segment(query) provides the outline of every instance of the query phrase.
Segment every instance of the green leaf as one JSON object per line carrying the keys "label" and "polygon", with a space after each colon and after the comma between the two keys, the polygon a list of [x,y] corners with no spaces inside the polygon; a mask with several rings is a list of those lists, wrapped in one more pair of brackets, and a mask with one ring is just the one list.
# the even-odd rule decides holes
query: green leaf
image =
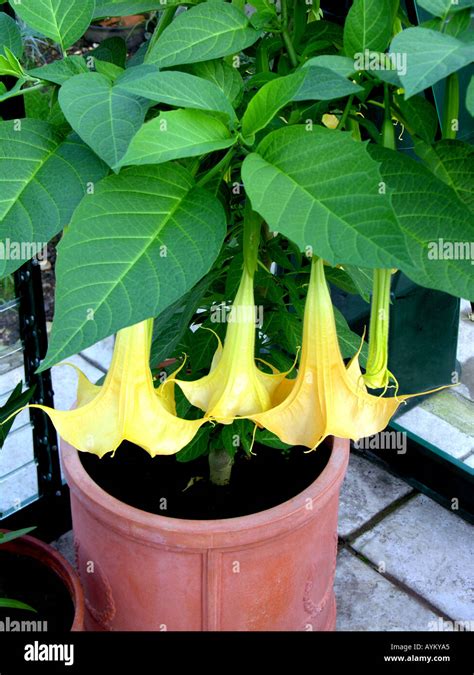
{"label": "green leaf", "polygon": [[284,443],[274,434],[269,431],[265,429],[257,429],[255,436],[255,442],[262,445],[277,449],[290,449],[292,446]]}
{"label": "green leaf", "polygon": [[111,37],[113,38],[108,38],[102,41],[97,48],[88,53],[88,56],[91,56],[95,59],[113,64],[122,68],[126,68],[127,54],[127,45],[124,39],[119,37]]}
{"label": "green leaf", "polygon": [[49,350],[41,371],[69,355],[78,352],[120,329],[150,317],[158,315],[185,293],[208,272],[219,252],[226,232],[226,215],[218,199],[203,189],[196,186],[193,178],[182,166],[169,164],[165,166],[150,166],[127,169],[102,181],[96,186],[95,193],[86,196],[76,210],[66,233],[60,244],[56,270],[57,280],[57,303]]}
{"label": "green leaf", "polygon": [[329,100],[364,90],[333,71],[318,67],[310,67],[289,75],[270,80],[258,91],[250,101],[242,119],[242,132],[245,137],[251,137],[258,131],[266,127],[280,109],[286,106],[292,101],[317,100]]}
{"label": "green leaf", "polygon": [[155,66],[143,65],[128,70],[117,80],[116,86],[136,96],[140,96],[156,103],[165,103],[172,106],[221,112],[227,115],[232,121],[236,120],[235,112],[229,100],[218,86],[213,82],[191,74],[177,71],[169,71],[159,72]]}
{"label": "green leaf", "polygon": [[373,285],[373,270],[345,264],[344,269],[351,278],[359,294],[366,302],[370,302]]}
{"label": "green leaf", "polygon": [[451,187],[455,192],[460,200],[474,213],[474,150],[472,146],[461,141],[453,140],[442,140],[431,146],[419,142],[415,143],[415,151],[437,178]]}
{"label": "green leaf", "polygon": [[401,95],[395,95],[394,100],[409,128],[413,133],[428,143],[430,143],[434,140],[438,127],[438,118],[436,110],[432,104],[430,103],[421,95],[414,96],[406,100]]}
{"label": "green leaf", "polygon": [[38,31],[43,35],[59,43],[63,51],[69,47],[81,37],[91,23],[95,4],[94,0],[82,0],[78,2],[71,2],[71,0],[20,0],[9,0],[10,4],[19,17],[34,29]]}
{"label": "green leaf", "polygon": [[[403,256],[403,263],[400,267],[411,279],[423,286],[447,292],[459,297],[474,298],[474,277],[470,258],[463,253],[464,259],[450,259],[449,254],[436,257],[440,240],[461,246],[463,242],[474,242],[474,225],[471,212],[462,204],[453,190],[447,185],[439,180],[425,167],[404,154],[373,145],[369,147],[371,155],[381,162],[380,170],[384,179],[392,192],[392,201],[405,241],[405,247],[410,259]],[[387,240],[388,248],[392,248],[392,242]]]}
{"label": "green leaf", "polygon": [[365,49],[384,52],[389,42],[392,32],[392,5],[391,0],[355,0],[347,15],[344,27],[344,52],[351,57],[358,53],[363,53]]}
{"label": "green leaf", "polygon": [[4,533],[0,533],[0,545],[4,544],[19,538],[30,533],[31,532],[36,529],[36,525],[31,527],[29,527],[17,530]]}
{"label": "green leaf", "polygon": [[207,113],[196,110],[177,110],[161,113],[160,116],[144,124],[133,138],[121,165],[161,164],[174,159],[197,156],[232,146],[236,141],[225,124],[218,119]]}
{"label": "green leaf", "polygon": [[25,72],[18,59],[8,47],[4,45],[4,55],[0,55],[0,75],[10,75],[19,78],[24,78]]}
{"label": "green leaf", "polygon": [[465,100],[466,107],[469,113],[474,117],[474,76],[472,76],[466,91],[466,102]]}
{"label": "green leaf", "polygon": [[303,71],[307,74],[300,88],[294,98],[295,101],[316,100],[330,100],[362,92],[363,88],[333,71],[326,68],[316,67],[311,67]]}
{"label": "green leaf", "polygon": [[[15,419],[13,416],[8,422],[4,422],[16,411],[19,410],[25,405],[26,405],[33,395],[35,388],[34,386],[22,393],[22,382],[19,382],[4,405],[0,407],[0,448],[2,448],[10,430],[13,425]],[[5,542],[5,537],[0,537],[0,544]],[[29,531],[35,528],[29,528],[28,531]],[[27,532],[21,531],[23,534]]]}
{"label": "green leaf", "polygon": [[186,0],[186,3],[179,2],[173,2],[173,0],[169,0],[165,3],[160,0],[96,0],[94,14],[94,19],[111,16],[125,16],[137,14],[154,10],[158,10],[182,4],[194,4],[194,0]]}
{"label": "green leaf", "polygon": [[310,132],[300,125],[277,130],[264,138],[256,151],[245,158],[242,169],[243,181],[253,207],[267,222],[272,230],[280,232],[294,241],[302,250],[311,245],[315,253],[323,257],[334,265],[345,262],[366,267],[394,267],[394,257],[383,250],[386,240],[400,236],[388,195],[379,194],[380,174],[377,163],[368,154],[366,145],[353,140],[350,134],[331,130],[315,126]]}
{"label": "green leaf", "polygon": [[244,86],[243,80],[238,69],[233,67],[222,60],[211,60],[193,64],[183,67],[189,72],[199,77],[215,83],[219,87],[230,102],[234,104],[240,96]]}
{"label": "green leaf", "polygon": [[338,55],[320,55],[309,59],[303,64],[303,68],[312,67],[318,67],[330,70],[345,78],[351,76],[356,70],[353,59],[346,56]]}
{"label": "green leaf", "polygon": [[145,61],[149,63],[154,63],[161,68],[203,61],[238,53],[253,44],[260,37],[260,32],[251,27],[245,14],[236,7],[226,2],[205,2],[182,13],[165,29],[159,39],[147,54]]}
{"label": "green leaf", "polygon": [[210,435],[212,430],[211,426],[207,425],[200,428],[196,435],[191,442],[175,455],[178,462],[188,462],[194,460],[208,452],[210,441]]}
{"label": "green leaf", "polygon": [[251,450],[254,425],[250,420],[238,419],[227,425],[222,425],[221,430],[220,437],[218,441],[218,448],[223,446],[228,454],[233,457],[240,448],[242,448],[248,456]]}
{"label": "green leaf", "polygon": [[29,605],[20,601],[6,598],[0,598],[0,607],[14,609],[20,609],[30,611],[36,613],[36,610]]}
{"label": "green leaf", "polygon": [[470,63],[474,57],[474,50],[470,43],[440,32],[419,27],[413,27],[402,31],[396,35],[391,44],[390,53],[407,53],[407,67],[405,73],[400,72],[399,77],[405,90],[405,98],[409,98]]}
{"label": "green leaf", "polygon": [[[335,306],[334,308],[335,320],[339,345],[343,358],[352,358],[359,348],[361,343],[361,337],[355,333],[350,329],[344,316]],[[361,365],[365,367],[368,355],[368,346],[366,342],[364,342],[359,358]]]}
{"label": "green leaf", "polygon": [[112,63],[107,61],[102,61],[95,57],[94,62],[96,72],[100,74],[105,76],[111,83],[115,82],[117,78],[125,72],[123,68]]}
{"label": "green leaf", "polygon": [[16,57],[21,58],[23,51],[23,44],[20,30],[15,20],[4,12],[0,12],[0,48],[4,48],[6,46]]}
{"label": "green leaf", "polygon": [[75,75],[89,72],[89,69],[83,56],[72,55],[60,60],[53,61],[52,63],[27,71],[30,76],[60,85],[63,85],[69,79]]}
{"label": "green leaf", "polygon": [[287,105],[296,95],[305,77],[305,73],[302,71],[287,76],[274,79],[265,84],[253,97],[250,101],[244,114],[242,120],[242,133],[244,137],[249,137],[254,135],[258,131],[264,128],[270,122],[280,109]]}
{"label": "green leaf", "polygon": [[0,122],[0,183],[2,187],[2,198],[0,202],[0,240],[23,243],[31,249],[15,259],[0,260],[0,277],[12,272],[37,252],[35,245],[41,249],[45,243],[68,223],[74,209],[84,195],[88,185],[92,185],[106,174],[106,166],[78,139],[69,137],[65,141],[54,126],[39,120],[25,119],[17,122],[13,121]]}
{"label": "green leaf", "polygon": [[212,272],[207,275],[190,291],[166,309],[155,319],[152,342],[150,359],[152,363],[158,364],[168,358],[172,357],[176,349],[186,332],[190,330],[189,326],[198,307],[213,280],[218,276],[220,272]]}
{"label": "green leaf", "polygon": [[457,12],[466,8],[474,7],[474,0],[456,0],[456,3],[451,0],[417,0],[417,4],[424,9],[435,16],[440,17],[445,17],[450,12]]}
{"label": "green leaf", "polygon": [[114,170],[118,167],[133,137],[142,125],[148,104],[144,101],[112,85],[108,78],[98,73],[88,73],[74,76],[65,82],[59,93],[59,102],[66,118],[71,126],[86,143]]}

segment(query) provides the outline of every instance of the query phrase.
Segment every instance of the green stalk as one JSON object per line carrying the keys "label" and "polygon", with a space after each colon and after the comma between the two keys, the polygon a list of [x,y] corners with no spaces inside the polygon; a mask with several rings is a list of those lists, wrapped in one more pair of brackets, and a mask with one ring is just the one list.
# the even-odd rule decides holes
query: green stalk
{"label": "green stalk", "polygon": [[[388,369],[388,348],[391,280],[392,273],[391,269],[375,269],[373,273],[373,292],[372,297],[369,330],[369,338],[368,359],[364,381],[369,387],[376,388],[388,387],[390,376]],[[391,103],[389,85],[384,82],[384,117],[381,136],[381,144],[385,147],[396,151],[396,142],[394,129],[391,118]]]}
{"label": "green stalk", "polygon": [[298,66],[298,58],[288,30],[288,13],[287,0],[281,0],[281,15],[282,35],[283,39],[292,67],[295,68]]}
{"label": "green stalk", "polygon": [[201,187],[208,183],[213,178],[220,173],[224,174],[228,167],[233,156],[235,152],[235,148],[231,147],[221,160],[199,179],[197,183],[198,186]]}
{"label": "green stalk", "polygon": [[260,239],[260,234],[262,223],[262,218],[256,212],[252,210],[248,199],[245,205],[244,216],[243,241],[243,250],[244,264],[250,276],[254,276],[258,263],[258,255]]}
{"label": "green stalk", "polygon": [[455,139],[457,133],[456,129],[453,129],[453,122],[459,120],[459,78],[457,73],[453,73],[446,79],[445,88],[445,94],[443,115],[442,128],[442,139]]}
{"label": "green stalk", "polygon": [[391,279],[392,273],[391,269],[375,269],[373,276],[373,293],[372,298],[369,331],[369,344],[367,365],[364,379],[366,383],[373,388],[386,387],[389,382],[388,359],[388,347]]}
{"label": "green stalk", "polygon": [[210,481],[217,486],[224,486],[229,484],[234,460],[224,448],[211,447],[208,457]]}

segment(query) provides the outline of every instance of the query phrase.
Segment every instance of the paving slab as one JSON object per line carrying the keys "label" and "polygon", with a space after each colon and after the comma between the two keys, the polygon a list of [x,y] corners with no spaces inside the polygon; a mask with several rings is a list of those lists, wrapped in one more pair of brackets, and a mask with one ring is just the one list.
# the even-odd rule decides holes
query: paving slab
{"label": "paving slab", "polygon": [[378,566],[383,561],[387,572],[421,595],[453,620],[474,620],[474,548],[473,543],[474,527],[424,495],[418,495],[386,517],[372,529],[364,533],[350,545]]}
{"label": "paving slab", "polygon": [[396,586],[346,549],[342,549],[339,554],[336,572],[335,589],[337,604],[337,631],[424,631],[432,629],[438,624],[438,616],[414,598]]}
{"label": "paving slab", "polygon": [[112,357],[115,340],[115,336],[112,335],[81,352],[81,354],[91,359],[101,366],[104,371],[108,371]]}
{"label": "paving slab", "polygon": [[351,451],[348,470],[341,489],[339,513],[339,523],[338,528],[339,536],[345,538],[351,533],[358,529],[378,513],[396,500],[412,491],[411,487],[403,481],[393,476],[383,469]]}

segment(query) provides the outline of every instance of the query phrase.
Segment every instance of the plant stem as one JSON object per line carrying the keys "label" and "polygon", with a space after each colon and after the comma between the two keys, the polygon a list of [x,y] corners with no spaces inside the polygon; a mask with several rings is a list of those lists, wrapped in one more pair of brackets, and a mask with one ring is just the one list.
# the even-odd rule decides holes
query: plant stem
{"label": "plant stem", "polygon": [[298,58],[288,30],[288,13],[287,0],[281,0],[281,15],[282,35],[283,39],[292,67],[295,68],[298,66]]}
{"label": "plant stem", "polygon": [[223,173],[226,171],[235,151],[235,147],[231,147],[221,160],[206,173],[201,177],[197,183],[198,187],[202,187],[218,174],[222,172]]}
{"label": "plant stem", "polygon": [[163,13],[159,22],[150,40],[149,45],[147,50],[147,54],[151,51],[159,38],[167,26],[171,23],[178,8],[178,6],[173,6],[167,8]]}
{"label": "plant stem", "polygon": [[389,87],[388,83],[384,83],[384,119],[382,127],[382,132],[381,143],[383,146],[392,150],[396,150],[395,132],[391,117],[391,100]]}
{"label": "plant stem", "polygon": [[350,95],[347,101],[342,115],[339,121],[338,127],[336,128],[341,129],[341,130],[345,128],[346,123],[354,98],[354,94]]}
{"label": "plant stem", "polygon": [[210,473],[210,481],[215,485],[220,486],[224,486],[229,484],[231,476],[232,467],[234,463],[234,460],[225,449],[219,448],[211,447],[208,457]]}
{"label": "plant stem", "polygon": [[457,73],[453,73],[446,79],[445,90],[445,95],[442,126],[442,139],[456,139],[457,130],[456,125],[453,129],[453,122],[458,122],[459,116],[459,79]]}

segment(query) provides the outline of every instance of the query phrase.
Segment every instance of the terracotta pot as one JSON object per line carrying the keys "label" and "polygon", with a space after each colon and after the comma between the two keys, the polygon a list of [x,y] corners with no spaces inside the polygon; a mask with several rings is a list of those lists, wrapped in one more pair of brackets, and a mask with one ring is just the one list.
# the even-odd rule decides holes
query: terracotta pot
{"label": "terracotta pot", "polygon": [[[32,558],[53,571],[67,589],[74,607],[74,619],[70,631],[80,631],[84,630],[84,613],[85,615],[84,594],[79,579],[75,571],[69,563],[53,548],[47,544],[29,535],[26,535],[6,543],[1,543],[1,551],[6,551],[27,557]],[[6,533],[8,530],[0,529],[0,532]]]}
{"label": "terracotta pot", "polygon": [[293,498],[273,508],[254,514],[235,518],[203,521],[178,519],[148,513],[124,504],[101,489],[83,469],[76,450],[62,442],[63,465],[71,492],[73,524],[79,570],[86,596],[86,629],[95,630],[288,631],[335,630],[336,612],[333,584],[337,550],[338,495],[349,458],[349,441],[336,439],[327,465],[317,479],[305,490]]}

